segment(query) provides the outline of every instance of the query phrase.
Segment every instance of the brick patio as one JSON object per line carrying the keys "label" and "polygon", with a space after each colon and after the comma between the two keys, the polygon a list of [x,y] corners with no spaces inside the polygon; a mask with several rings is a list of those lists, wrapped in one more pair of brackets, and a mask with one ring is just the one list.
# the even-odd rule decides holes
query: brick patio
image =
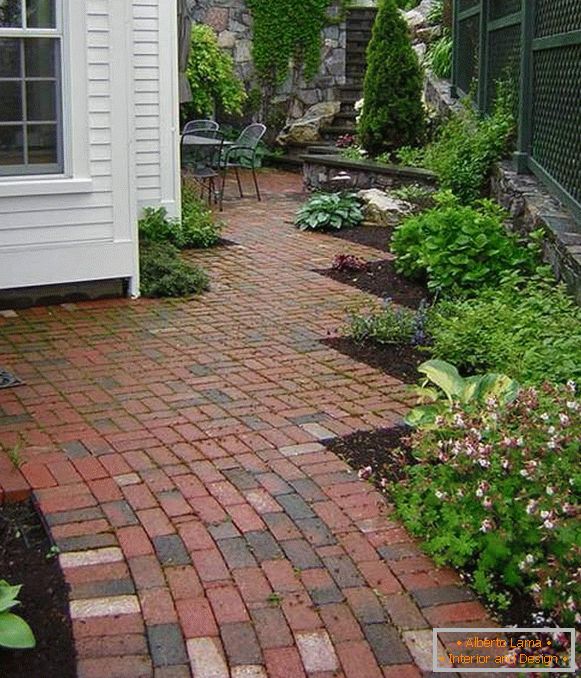
{"label": "brick patio", "polygon": [[210,271],[212,291],[191,301],[116,300],[0,313],[0,364],[26,381],[24,386],[0,391],[0,442],[5,451],[20,443],[23,465],[16,471],[7,455],[0,455],[0,500],[18,500],[33,491],[61,553],[60,560],[71,589],[71,609],[78,652],[79,677],[232,678],[410,678],[431,672],[431,626],[487,624],[485,612],[449,570],[437,569],[399,525],[380,494],[319,443],[322,438],[393,424],[405,413],[409,397],[403,384],[318,342],[343,323],[346,306],[366,296],[311,271],[326,267],[338,251],[376,259],[378,252],[324,235],[297,232],[290,223],[302,196],[299,176],[273,172],[262,174],[266,200],[227,201],[225,236],[237,245],[187,255]]}

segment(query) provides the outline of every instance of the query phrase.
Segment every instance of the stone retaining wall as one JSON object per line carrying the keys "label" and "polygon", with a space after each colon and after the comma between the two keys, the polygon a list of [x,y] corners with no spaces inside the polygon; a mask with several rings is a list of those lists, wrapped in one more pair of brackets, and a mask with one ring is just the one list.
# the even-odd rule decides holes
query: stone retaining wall
{"label": "stone retaining wall", "polygon": [[[255,84],[255,72],[252,60],[252,19],[251,14],[244,0],[190,0],[193,21],[209,25],[216,31],[220,45],[231,53],[239,76],[249,91]],[[319,73],[312,81],[299,83],[297,96],[292,105],[289,118],[294,119],[301,117],[309,106],[322,101],[334,100],[337,96],[336,87],[345,82],[346,24],[344,22],[338,25],[329,26],[324,30],[321,66]],[[281,89],[274,103],[283,103],[289,99],[291,83],[290,79]],[[337,12],[339,7],[334,7],[329,12]]]}
{"label": "stone retaining wall", "polygon": [[522,232],[528,232],[538,229],[543,229],[546,235],[543,246],[545,259],[552,267],[557,279],[564,281],[575,298],[581,305],[581,225],[575,221],[572,214],[555,198],[544,187],[533,175],[518,175],[509,162],[500,164],[492,179],[492,194],[498,202],[510,212],[512,225],[515,230]]}
{"label": "stone retaining wall", "polygon": [[429,186],[436,186],[436,178],[431,172],[421,169],[392,165],[381,165],[373,161],[357,160],[351,160],[335,156],[313,155],[306,155],[302,157],[303,163],[303,178],[305,187],[310,190],[328,189],[367,189],[371,188],[388,189],[413,184],[421,184]]}

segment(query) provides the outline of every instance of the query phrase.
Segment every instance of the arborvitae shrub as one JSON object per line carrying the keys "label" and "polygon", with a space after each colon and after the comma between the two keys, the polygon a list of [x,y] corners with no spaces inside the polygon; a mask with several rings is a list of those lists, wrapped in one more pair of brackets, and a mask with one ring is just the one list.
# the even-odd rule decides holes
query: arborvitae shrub
{"label": "arborvitae shrub", "polygon": [[424,111],[422,101],[423,78],[418,59],[412,47],[407,24],[398,9],[394,0],[380,0],[372,36],[367,53],[367,69],[364,84],[364,104],[359,127],[359,135],[363,146],[373,156],[406,145],[414,145],[421,136],[424,124]]}

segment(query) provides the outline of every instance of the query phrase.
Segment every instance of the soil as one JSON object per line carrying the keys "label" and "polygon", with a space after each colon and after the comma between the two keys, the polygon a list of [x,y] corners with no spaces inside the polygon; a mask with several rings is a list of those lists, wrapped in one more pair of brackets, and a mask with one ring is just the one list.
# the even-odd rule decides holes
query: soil
{"label": "soil", "polygon": [[339,239],[367,246],[381,251],[385,253],[389,253],[389,245],[394,231],[394,227],[388,227],[373,225],[362,225],[354,227],[331,231],[326,231],[327,234]]}
{"label": "soil", "polygon": [[0,577],[13,585],[24,585],[18,597],[22,604],[13,611],[24,618],[32,628],[37,641],[36,648],[29,650],[14,650],[0,649],[0,677],[5,678],[76,678],[76,659],[68,603],[68,589],[61,572],[58,560],[51,551],[51,543],[40,519],[31,502],[0,506]]}
{"label": "soil", "polygon": [[358,361],[366,364],[409,384],[416,384],[420,376],[416,369],[420,364],[429,359],[428,354],[407,344],[380,345],[373,343],[360,343],[349,337],[330,337],[322,340],[322,343]]}
{"label": "soil", "polygon": [[366,263],[366,268],[359,271],[343,271],[331,269],[317,270],[317,272],[341,283],[349,285],[382,298],[390,298],[394,303],[413,308],[418,308],[422,300],[429,300],[430,294],[426,287],[420,283],[412,281],[397,273],[395,269],[394,260],[379,260]]}
{"label": "soil", "polygon": [[392,483],[403,479],[405,467],[416,463],[404,438],[410,434],[410,429],[404,425],[387,428],[383,428],[372,431],[359,431],[343,437],[323,441],[324,446],[348,462],[356,471],[371,466],[374,478],[378,483],[384,478]]}

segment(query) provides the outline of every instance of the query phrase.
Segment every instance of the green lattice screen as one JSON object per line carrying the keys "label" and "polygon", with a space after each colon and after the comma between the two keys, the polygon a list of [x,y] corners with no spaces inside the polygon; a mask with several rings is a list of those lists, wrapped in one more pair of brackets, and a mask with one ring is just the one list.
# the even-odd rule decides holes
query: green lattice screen
{"label": "green lattice screen", "polygon": [[520,66],[521,25],[519,23],[489,33],[487,94],[486,107],[490,111],[496,95],[499,80],[510,80],[514,85],[514,90],[518,92]]}
{"label": "green lattice screen", "polygon": [[473,7],[479,5],[480,0],[459,0],[459,8],[460,12],[464,11]]}
{"label": "green lattice screen", "polygon": [[581,204],[581,44],[535,52],[534,64],[533,133],[532,158]]}
{"label": "green lattice screen", "polygon": [[458,66],[457,83],[458,87],[465,93],[469,92],[473,82],[478,76],[479,50],[480,15],[478,14],[464,20],[459,23],[459,47],[460,57]]}
{"label": "green lattice screen", "polygon": [[536,0],[536,7],[535,32],[535,37],[543,37],[581,29],[581,0]]}
{"label": "green lattice screen", "polygon": [[489,18],[493,20],[513,14],[521,10],[521,0],[491,0],[489,13]]}

